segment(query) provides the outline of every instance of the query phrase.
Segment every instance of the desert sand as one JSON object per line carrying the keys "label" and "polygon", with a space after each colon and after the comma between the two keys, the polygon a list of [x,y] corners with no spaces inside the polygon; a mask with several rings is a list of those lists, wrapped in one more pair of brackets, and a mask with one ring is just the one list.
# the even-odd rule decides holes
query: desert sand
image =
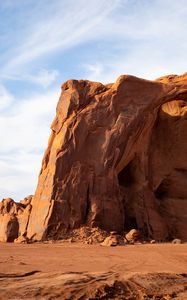
{"label": "desert sand", "polygon": [[57,242],[47,243],[19,244],[7,243],[0,243],[0,300],[9,299],[13,300],[28,299],[83,299],[156,299],[179,299],[183,300],[187,299],[187,244],[159,244],[129,245],[113,247],[105,247],[98,245],[86,245],[79,243]]}

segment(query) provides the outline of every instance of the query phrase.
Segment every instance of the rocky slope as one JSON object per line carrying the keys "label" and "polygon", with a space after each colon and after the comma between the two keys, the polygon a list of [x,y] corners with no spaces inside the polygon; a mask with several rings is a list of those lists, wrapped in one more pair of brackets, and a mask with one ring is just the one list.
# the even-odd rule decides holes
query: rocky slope
{"label": "rocky slope", "polygon": [[155,81],[150,81],[127,75],[120,76],[114,84],[102,85],[104,84],[82,80],[70,80],[63,84],[62,91],[57,107],[56,116],[51,126],[52,130],[47,149],[44,155],[36,192],[31,202],[32,208],[27,210],[28,220],[25,231],[28,238],[38,240],[50,237],[57,237],[66,229],[73,229],[85,224],[91,227],[99,227],[108,231],[115,230],[119,232],[133,228],[138,228],[145,236],[159,240],[171,239],[177,237],[187,241],[186,225],[187,221],[187,73],[181,76],[172,75],[161,78]]}

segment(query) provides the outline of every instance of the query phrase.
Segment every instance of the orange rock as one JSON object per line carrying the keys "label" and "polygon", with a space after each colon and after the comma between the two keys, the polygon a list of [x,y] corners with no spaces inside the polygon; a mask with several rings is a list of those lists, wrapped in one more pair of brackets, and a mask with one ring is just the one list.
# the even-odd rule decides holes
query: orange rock
{"label": "orange rock", "polygon": [[0,241],[3,242],[13,242],[15,238],[19,237],[18,236],[19,224],[17,219],[16,216],[5,213],[4,215],[0,215]]}
{"label": "orange rock", "polygon": [[104,241],[99,245],[103,246],[106,246],[113,247],[118,245],[118,240],[116,236],[113,235],[111,236],[106,237]]}
{"label": "orange rock", "polygon": [[[174,75],[160,78],[155,81],[150,81],[127,75],[120,76],[114,84],[105,85],[84,80],[70,80],[63,84],[62,91],[57,107],[56,116],[51,126],[52,130],[47,149],[42,162],[42,166],[35,195],[31,202],[32,208],[25,215],[22,232],[27,231],[28,238],[40,239],[58,237],[63,230],[78,228],[82,225],[102,228],[108,231],[123,232],[135,227],[142,232],[143,236],[159,241],[170,239],[176,236],[180,239],[187,240],[186,226],[187,222],[187,125],[187,73],[181,76]],[[10,200],[10,207],[14,206]]]}
{"label": "orange rock", "polygon": [[97,226],[106,230],[120,232],[129,228],[136,227],[147,237],[158,240],[164,240],[177,233],[178,238],[187,239],[187,233],[185,227],[187,220],[187,161],[186,157],[187,149],[186,103],[187,97],[187,74],[180,76],[170,76],[151,81],[125,75],[119,77],[116,83],[108,85],[82,80],[71,80],[62,85],[62,93],[58,103],[56,116],[51,126],[52,130],[47,150],[44,155],[37,188],[32,202],[33,206],[27,231],[30,238],[40,239],[56,235],[64,228],[76,228],[84,224],[92,227]]}
{"label": "orange rock", "polygon": [[26,231],[30,214],[31,209],[31,205],[30,203],[32,199],[31,195],[29,197],[24,199],[24,203],[22,203],[22,201],[19,203],[14,202],[14,200],[10,198],[3,199],[1,203],[0,204],[0,241],[7,242],[13,242],[20,235],[26,234]]}
{"label": "orange rock", "polygon": [[138,240],[138,239],[140,236],[140,232],[136,229],[131,229],[125,236],[126,241],[129,242],[133,242],[137,240]]}
{"label": "orange rock", "polygon": [[13,241],[15,242],[13,243],[17,243],[21,244],[20,243],[22,244],[25,243],[23,244],[28,243],[28,240],[25,236],[21,235]]}

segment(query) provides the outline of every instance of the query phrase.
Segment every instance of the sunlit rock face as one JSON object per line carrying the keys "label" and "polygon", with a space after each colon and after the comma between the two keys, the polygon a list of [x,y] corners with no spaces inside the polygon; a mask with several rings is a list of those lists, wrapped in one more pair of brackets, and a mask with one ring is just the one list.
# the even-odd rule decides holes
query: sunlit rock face
{"label": "sunlit rock face", "polygon": [[0,203],[0,241],[3,242],[13,242],[18,236],[25,235],[26,237],[28,223],[31,210],[31,204],[32,196],[30,195],[23,200],[18,203],[16,203],[13,199],[9,198],[3,199]]}
{"label": "sunlit rock face", "polygon": [[30,218],[27,232],[28,236],[38,239],[59,235],[64,228],[74,228],[86,224],[90,226],[98,226],[107,230],[114,230],[121,231],[136,227],[142,231],[145,235],[156,239],[163,240],[175,237],[186,239],[185,225],[187,221],[187,156],[186,102],[187,98],[187,74],[181,76],[170,76],[161,78],[156,81],[148,81],[131,76],[122,76],[113,84],[104,85],[95,82],[70,80],[62,86],[62,93],[58,103],[56,116],[51,126],[52,130],[48,146],[43,159],[41,171],[35,195],[32,202],[33,207]]}
{"label": "sunlit rock face", "polygon": [[98,226],[109,231],[114,230],[120,232],[134,228],[139,229],[145,236],[159,240],[167,240],[175,237],[187,240],[187,234],[185,227],[187,220],[187,130],[186,122],[187,74],[180,76],[173,75],[161,78],[155,81],[150,81],[131,76],[124,75],[119,77],[116,83],[105,85],[84,80],[70,80],[63,84],[62,91],[57,107],[56,116],[51,126],[52,131],[44,157],[36,191],[31,203],[32,207],[26,230],[28,238],[32,238],[38,240],[50,237],[59,237],[64,229],[76,228],[84,224],[93,227]]}

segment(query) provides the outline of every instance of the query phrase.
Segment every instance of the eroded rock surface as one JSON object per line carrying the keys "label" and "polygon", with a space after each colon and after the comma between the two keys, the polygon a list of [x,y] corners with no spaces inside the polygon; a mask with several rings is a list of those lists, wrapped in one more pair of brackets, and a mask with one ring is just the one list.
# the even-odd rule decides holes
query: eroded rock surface
{"label": "eroded rock surface", "polygon": [[13,199],[9,198],[3,199],[0,203],[0,241],[5,242],[12,242],[20,236],[26,236],[28,223],[31,210],[31,204],[32,196],[27,196],[24,200],[20,201],[20,203],[15,202]]}
{"label": "eroded rock surface", "polygon": [[44,299],[48,300],[53,299],[73,299],[71,300],[84,299],[88,300],[93,299],[134,300],[138,299],[169,300],[175,299],[180,300],[186,299],[187,294],[186,289],[187,279],[185,274],[154,273],[136,274],[129,276],[125,273],[120,275],[112,272],[102,273],[74,272],[60,273],[42,273],[38,271],[34,271],[30,273],[4,274],[0,274],[0,284],[1,282],[0,296],[4,299],[11,300],[15,298],[20,299],[28,299],[32,300],[39,299]]}
{"label": "eroded rock surface", "polygon": [[64,228],[76,228],[83,224],[93,227],[97,226],[109,231],[114,230],[119,232],[125,229],[137,228],[146,235],[157,240],[163,240],[171,238],[178,238],[187,239],[186,225],[187,221],[187,122],[186,114],[187,110],[186,102],[187,98],[187,74],[180,76],[169,76],[154,82],[141,79],[131,76],[121,76],[114,84],[104,85],[95,82],[70,80],[62,86],[62,93],[58,103],[56,116],[51,126],[52,130],[48,146],[43,159],[41,171],[35,195],[32,202],[33,208],[31,214],[27,231],[29,238],[41,239],[50,236],[54,236]]}
{"label": "eroded rock surface", "polygon": [[114,230],[120,232],[136,228],[144,235],[155,240],[164,240],[176,238],[187,240],[186,224],[187,220],[187,74],[180,76],[173,75],[161,78],[155,81],[150,81],[130,76],[123,75],[113,84],[104,85],[99,83],[82,80],[70,80],[63,84],[62,91],[57,107],[56,116],[51,126],[52,131],[44,157],[35,195],[32,201],[32,209],[26,231],[28,238],[37,240],[59,236],[64,229],[73,229],[84,225],[92,227],[99,227],[108,231]]}

